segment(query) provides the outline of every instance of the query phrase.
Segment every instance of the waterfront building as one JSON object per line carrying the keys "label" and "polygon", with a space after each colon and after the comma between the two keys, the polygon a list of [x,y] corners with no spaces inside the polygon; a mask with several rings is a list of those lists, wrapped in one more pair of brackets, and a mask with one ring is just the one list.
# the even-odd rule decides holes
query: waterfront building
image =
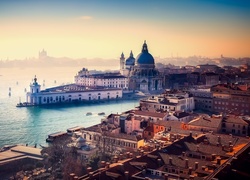
{"label": "waterfront building", "polygon": [[118,99],[122,98],[122,89],[120,88],[103,88],[94,87],[92,88],[80,85],[74,84],[59,86],[42,90],[40,88],[40,84],[38,84],[37,79],[35,76],[33,83],[30,86],[30,92],[27,92],[27,98],[26,100],[28,104],[33,105],[40,105],[58,103],[82,102],[87,102],[96,101],[107,100]]}
{"label": "waterfront building", "polygon": [[94,74],[90,74],[88,70],[89,69],[84,68],[83,69],[79,71],[77,75],[75,77],[75,82],[77,85],[93,87],[100,87],[117,88],[121,88],[125,90],[128,89],[128,78],[124,76],[119,73],[110,73]]}

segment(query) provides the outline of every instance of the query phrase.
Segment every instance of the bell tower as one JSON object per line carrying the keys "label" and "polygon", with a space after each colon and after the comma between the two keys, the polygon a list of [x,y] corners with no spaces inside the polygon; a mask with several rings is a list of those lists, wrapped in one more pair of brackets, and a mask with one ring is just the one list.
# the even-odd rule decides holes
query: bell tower
{"label": "bell tower", "polygon": [[122,74],[123,71],[125,67],[125,58],[123,52],[122,53],[120,59],[120,73]]}
{"label": "bell tower", "polygon": [[37,80],[36,75],[35,77],[32,84],[30,86],[30,93],[33,93],[31,94],[35,93],[39,93],[40,91],[40,86],[37,82]]}

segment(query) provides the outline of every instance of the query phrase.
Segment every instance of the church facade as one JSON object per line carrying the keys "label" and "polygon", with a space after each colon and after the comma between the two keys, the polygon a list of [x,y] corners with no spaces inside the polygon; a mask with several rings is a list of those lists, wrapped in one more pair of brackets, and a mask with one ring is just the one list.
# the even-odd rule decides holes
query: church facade
{"label": "church facade", "polygon": [[153,56],[148,52],[148,48],[146,42],[146,40],[142,46],[142,50],[140,54],[135,59],[133,56],[132,50],[129,57],[126,61],[123,52],[120,59],[120,73],[129,78],[129,90],[136,90],[141,91],[145,93],[148,93],[156,91],[161,91],[162,89],[163,78],[155,67],[155,62]]}

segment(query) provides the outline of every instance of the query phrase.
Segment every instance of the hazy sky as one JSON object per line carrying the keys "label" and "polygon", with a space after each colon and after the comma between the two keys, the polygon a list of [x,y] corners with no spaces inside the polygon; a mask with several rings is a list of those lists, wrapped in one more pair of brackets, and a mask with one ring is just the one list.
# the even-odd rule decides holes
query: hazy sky
{"label": "hazy sky", "polygon": [[187,56],[198,55],[212,57],[218,57],[222,54],[228,57],[241,57],[250,56],[250,1],[236,0],[120,0],[70,0],[66,1],[62,0],[0,0],[0,59],[23,59],[27,57],[38,57],[38,51],[43,49],[47,50],[48,55],[55,57],[90,58],[98,57],[105,58],[119,58],[122,51],[128,57],[130,50],[133,50],[135,57],[140,51],[144,40],[147,40],[149,51],[154,57]]}

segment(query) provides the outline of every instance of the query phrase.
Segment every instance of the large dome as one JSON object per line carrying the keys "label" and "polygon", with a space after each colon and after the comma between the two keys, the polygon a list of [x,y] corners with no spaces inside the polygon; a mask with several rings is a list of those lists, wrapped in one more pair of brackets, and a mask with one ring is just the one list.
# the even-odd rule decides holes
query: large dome
{"label": "large dome", "polygon": [[155,63],[154,64],[154,59],[152,55],[148,52],[146,41],[145,41],[142,48],[142,52],[137,56],[136,61],[137,65],[141,65],[139,64],[144,65],[145,63],[145,65],[149,64],[147,65],[154,65]]}

